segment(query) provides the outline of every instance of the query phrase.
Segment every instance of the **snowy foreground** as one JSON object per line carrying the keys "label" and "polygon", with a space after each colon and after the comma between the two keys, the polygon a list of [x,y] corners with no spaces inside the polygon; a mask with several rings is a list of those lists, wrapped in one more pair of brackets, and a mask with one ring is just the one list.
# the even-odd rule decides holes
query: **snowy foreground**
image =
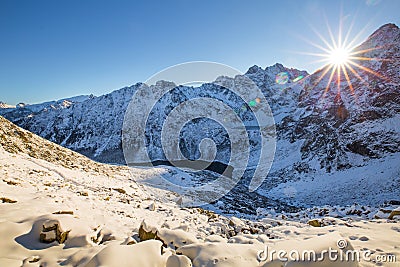
{"label": "snowy foreground", "polygon": [[[156,170],[139,170],[130,172],[126,168],[109,167],[109,173],[104,174],[105,167],[88,166],[87,170],[63,167],[22,153],[9,153],[0,146],[0,266],[193,266],[358,266],[399,266],[400,254],[400,227],[395,205],[377,213],[376,217],[387,218],[367,220],[357,215],[338,218],[320,216],[316,221],[311,221],[312,226],[306,223],[305,212],[291,215],[271,214],[267,212],[256,221],[225,217],[200,209],[191,209],[155,202],[132,182],[131,175],[145,175]],[[331,249],[344,253],[353,249],[360,257],[360,263],[349,257],[332,261],[324,251]],[[280,257],[293,262],[288,263],[278,259],[278,254],[270,254],[274,251],[287,251]],[[311,254],[303,254],[305,250],[313,250],[316,254],[315,263]],[[343,251],[337,247],[347,243]],[[388,263],[384,261],[393,261],[396,256],[397,262]],[[324,262],[318,261],[325,254]],[[393,220],[386,219],[392,214]]]}

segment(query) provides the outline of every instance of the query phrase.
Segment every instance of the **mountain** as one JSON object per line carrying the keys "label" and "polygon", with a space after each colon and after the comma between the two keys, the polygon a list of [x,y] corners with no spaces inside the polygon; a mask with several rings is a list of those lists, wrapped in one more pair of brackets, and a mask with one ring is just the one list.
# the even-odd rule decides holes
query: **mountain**
{"label": "mountain", "polygon": [[8,105],[0,101],[0,115],[8,114],[6,116],[14,121],[17,121],[26,117],[32,117],[41,112],[47,112],[53,110],[61,109],[65,109],[77,103],[83,102],[88,99],[92,99],[96,96],[90,95],[82,95],[80,96],[76,96],[68,98],[61,99],[56,101],[50,101],[42,103],[37,104],[33,104],[19,103],[15,106]]}
{"label": "mountain", "polygon": [[[276,182],[271,182],[263,187],[265,195],[309,205],[324,204],[342,204],[354,202],[372,204],[376,204],[391,198],[398,198],[399,192],[398,188],[400,171],[398,164],[400,157],[400,73],[399,69],[400,59],[400,30],[395,24],[387,24],[375,31],[367,40],[353,51],[361,51],[357,56],[360,60],[354,59],[354,64],[348,64],[353,68],[354,73],[347,67],[348,80],[342,71],[340,79],[335,75],[329,84],[330,71],[323,77],[326,67],[304,79],[303,88],[298,97],[296,108],[289,114],[277,122],[278,140],[278,149],[275,159],[277,164],[273,165],[270,177],[276,177]],[[343,183],[343,186],[335,186],[334,183]],[[277,186],[282,180],[286,182]],[[313,194],[307,192],[312,190]]]}
{"label": "mountain", "polygon": [[[338,170],[358,164],[349,157],[368,158],[377,158],[382,157],[387,153],[400,152],[398,130],[393,123],[399,120],[400,100],[400,92],[399,88],[400,78],[399,66],[400,62],[400,31],[398,27],[392,24],[384,25],[374,33],[361,45],[353,50],[358,51],[367,51],[356,55],[361,58],[372,58],[366,61],[354,60],[361,68],[352,66],[356,73],[347,70],[350,82],[349,84],[342,73],[340,81],[340,88],[336,86],[339,81],[336,76],[326,92],[325,88],[328,83],[330,72],[318,84],[317,82],[324,70],[315,73],[305,81],[304,89],[300,95],[298,107],[299,116],[289,116],[285,118],[280,131],[292,142],[302,139],[306,141],[301,148],[304,158],[320,158],[320,166],[329,170],[334,169]],[[316,136],[314,132],[323,133],[321,137]],[[328,157],[323,159],[324,155],[331,155]]]}
{"label": "mountain", "polygon": [[[145,85],[140,82],[132,86],[120,89],[99,97],[93,97],[64,106],[64,102],[72,100],[62,100],[33,105],[22,105],[18,108],[1,112],[0,114],[22,127],[47,139],[101,162],[125,164],[125,160],[122,152],[121,133],[124,115],[130,101],[138,88]],[[256,82],[265,86],[264,82],[276,90],[281,91],[290,84],[293,79],[301,75],[303,77],[308,76],[307,72],[287,68],[279,64],[264,69],[254,66],[245,74]],[[274,105],[285,105],[289,99],[292,103],[296,96],[290,97],[292,92],[279,95],[270,90],[265,92],[277,101]],[[285,71],[288,75],[288,85],[275,85],[275,75]],[[198,91],[208,88],[213,91],[209,96],[216,97],[219,89],[213,84],[204,84]],[[194,96],[193,87],[182,87],[189,97]],[[183,100],[175,97],[175,104]],[[300,91],[300,87],[296,86],[296,94]],[[197,137],[188,133],[192,139]],[[199,134],[197,138],[202,138]]]}
{"label": "mountain", "polygon": [[[375,205],[392,199],[399,195],[399,173],[400,133],[400,76],[399,68],[400,56],[400,30],[395,24],[388,24],[381,27],[356,49],[360,60],[354,59],[353,71],[342,72],[340,76],[334,75],[330,81],[329,65],[310,75],[306,72],[288,68],[279,64],[263,69],[257,66],[251,67],[245,74],[259,87],[268,101],[274,116],[277,133],[277,143],[275,157],[271,170],[258,192],[268,198],[281,199],[297,205],[336,204],[346,205],[355,202]],[[2,115],[20,126],[49,140],[76,151],[98,161],[112,163],[126,163],[122,152],[121,133],[125,111],[135,92],[143,86],[153,91],[162,86],[176,86],[165,81],[149,86],[139,83],[102,96],[75,103],[67,108],[44,109],[33,112],[24,107],[15,109]],[[179,86],[157,103],[150,119],[146,138],[151,141],[148,150],[152,160],[164,162],[166,158],[159,144],[160,128],[168,112],[185,100],[199,96],[223,99],[236,111],[245,105],[214,84],[204,84],[198,88]],[[216,158],[219,163],[229,164],[229,151],[227,132],[212,121],[200,119],[182,128],[180,147],[184,155],[192,159],[199,158],[198,145],[203,138],[212,138],[216,143],[217,151]],[[249,129],[251,151],[258,151],[260,144],[257,133]],[[246,109],[238,115],[248,124],[255,120]],[[219,81],[236,84],[241,78],[220,77]],[[256,163],[259,155],[255,152],[250,157],[250,163]]]}
{"label": "mountain", "polygon": [[15,106],[11,105],[8,104],[1,101],[0,102],[0,109],[4,109],[15,108]]}
{"label": "mountain", "polygon": [[[103,266],[139,266],[143,267],[210,266],[220,267],[265,266],[275,265],[278,260],[271,257],[260,257],[260,252],[267,247],[272,251],[297,251],[299,255],[310,255],[310,250],[319,255],[337,246],[338,240],[347,245],[345,249],[368,252],[371,257],[360,257],[359,261],[352,255],[346,262],[318,259],[318,264],[335,267],[350,266],[371,266],[372,256],[380,256],[390,260],[389,267],[400,255],[398,248],[399,229],[395,226],[400,220],[400,205],[388,205],[381,209],[357,205],[349,207],[323,207],[307,209],[297,213],[278,213],[274,210],[263,210],[259,212],[257,220],[250,220],[245,213],[228,217],[210,210],[195,207],[183,208],[175,204],[156,201],[134,183],[132,176],[158,176],[166,169],[160,168],[136,169],[123,166],[112,166],[95,162],[77,153],[50,142],[17,126],[0,116],[0,266],[80,266],[84,267]],[[309,257],[301,261],[301,266],[315,265],[316,257]],[[291,257],[285,261],[298,265],[298,258]],[[262,205],[266,203],[250,201],[250,205]],[[380,248],[374,254],[366,248]]]}

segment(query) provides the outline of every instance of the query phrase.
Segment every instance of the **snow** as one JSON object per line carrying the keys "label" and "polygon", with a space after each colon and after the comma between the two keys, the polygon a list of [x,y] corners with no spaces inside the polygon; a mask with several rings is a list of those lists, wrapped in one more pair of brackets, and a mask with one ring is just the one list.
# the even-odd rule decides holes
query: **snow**
{"label": "snow", "polygon": [[[16,203],[0,203],[0,266],[158,266],[162,267],[191,266],[280,266],[284,263],[276,259],[259,259],[258,253],[266,248],[270,250],[299,250],[299,254],[306,250],[315,250],[317,254],[331,247],[336,248],[338,239],[346,240],[348,249],[362,250],[369,249],[375,255],[393,255],[400,258],[397,241],[400,237],[400,230],[392,220],[367,220],[360,216],[345,215],[335,219],[323,215],[318,218],[325,227],[312,227],[306,223],[314,214],[327,209],[323,207],[294,214],[277,213],[270,211],[263,215],[261,211],[257,222],[235,217],[227,218],[209,211],[196,208],[182,208],[175,204],[158,202],[154,206],[154,200],[133,182],[131,175],[147,177],[161,174],[162,168],[139,169],[101,165],[75,154],[76,162],[85,162],[85,166],[73,167],[65,164],[61,165],[53,158],[71,155],[71,151],[61,148],[56,155],[47,152],[48,158],[37,158],[39,154],[10,153],[2,148],[7,144],[3,143],[0,149],[0,197],[11,199]],[[27,139],[38,144],[44,151],[58,147],[32,135]],[[143,240],[139,238],[141,225],[145,231],[156,234],[157,239]],[[326,266],[355,266],[355,262],[325,262]],[[9,140],[19,147],[27,141],[20,136]],[[46,239],[52,238],[56,240],[50,243],[40,243],[39,235],[46,232]],[[290,262],[295,266],[313,266],[313,261]],[[343,213],[356,212],[363,208],[355,205],[344,209]],[[398,210],[399,206],[388,206],[380,211],[386,215],[388,210]],[[374,266],[375,263],[361,259],[359,266]],[[61,243],[57,241],[57,236],[68,232],[67,238]],[[341,207],[329,207],[331,214]],[[11,128],[2,121],[4,129]],[[397,266],[393,263],[384,266]]]}
{"label": "snow", "polygon": [[[345,206],[351,203],[355,203],[378,206],[382,203],[382,199],[393,200],[398,199],[400,195],[400,189],[398,185],[400,182],[400,168],[399,161],[400,153],[393,153],[381,159],[370,160],[365,166],[332,173],[315,174],[307,175],[302,179],[298,181],[291,181],[280,184],[266,192],[260,190],[263,195],[276,199],[282,199],[293,205],[309,207],[315,206],[336,204]],[[293,193],[288,195],[288,189]]]}
{"label": "snow", "polygon": [[1,101],[0,102],[0,110],[7,109],[11,109],[16,107],[17,106],[10,105]]}

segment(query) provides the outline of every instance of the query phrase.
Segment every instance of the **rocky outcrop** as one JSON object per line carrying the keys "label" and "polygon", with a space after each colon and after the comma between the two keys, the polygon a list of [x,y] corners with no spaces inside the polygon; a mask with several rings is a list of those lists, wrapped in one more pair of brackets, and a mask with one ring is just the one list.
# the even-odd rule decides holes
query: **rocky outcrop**
{"label": "rocky outcrop", "polygon": [[56,220],[48,220],[43,224],[43,228],[40,234],[39,240],[43,243],[51,243],[55,241],[56,241],[60,244],[62,244],[67,240],[69,233],[71,230],[64,231],[61,227],[60,222]]}

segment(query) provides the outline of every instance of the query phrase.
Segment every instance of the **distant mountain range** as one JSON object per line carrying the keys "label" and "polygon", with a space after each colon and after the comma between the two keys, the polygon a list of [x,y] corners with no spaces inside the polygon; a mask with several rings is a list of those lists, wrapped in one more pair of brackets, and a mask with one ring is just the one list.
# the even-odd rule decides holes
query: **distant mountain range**
{"label": "distant mountain range", "polygon": [[[304,71],[288,68],[278,64],[263,69],[257,66],[252,67],[244,74],[258,85],[267,99],[273,112],[278,136],[275,161],[267,178],[259,192],[268,196],[279,198],[279,191],[288,202],[297,200],[289,191],[296,188],[296,182],[309,179],[326,179],[328,174],[348,172],[357,173],[345,181],[350,183],[342,186],[356,186],[350,179],[360,182],[361,176],[372,176],[368,170],[369,163],[389,158],[399,166],[400,158],[400,31],[395,24],[386,24],[377,30],[363,43],[355,51],[364,51],[357,56],[361,59],[354,61],[362,67],[352,67],[356,72],[348,71],[348,77],[340,76],[340,87],[336,76],[329,81],[329,74],[320,79],[326,69],[324,68],[310,75]],[[90,96],[82,96],[34,105],[19,104],[14,108],[0,102],[0,114],[16,124],[51,141],[78,152],[100,162],[125,164],[122,150],[121,133],[125,111],[135,92],[143,84],[139,83],[98,97]],[[400,190],[397,183],[397,189],[392,187],[372,188],[359,185],[357,193],[345,195],[335,203],[348,204],[355,201],[376,204],[400,195]],[[186,144],[186,155],[196,158],[197,149],[188,149],[199,142],[206,135],[194,131],[196,124],[182,134],[182,142]],[[193,94],[194,88],[181,86],[180,90],[185,95],[169,99],[171,106],[177,105]],[[383,172],[382,177],[374,177],[378,180],[397,182],[400,176],[400,169],[393,165],[394,171],[390,173]],[[229,161],[226,156],[229,151],[223,148],[224,131],[217,131],[222,149],[217,156],[217,160],[223,163]],[[154,160],[164,160],[163,154],[158,152],[159,148],[150,146]],[[283,72],[287,74],[286,84],[276,84],[276,75]],[[195,90],[219,90],[212,84],[205,84]],[[331,204],[335,200],[333,196],[318,200],[320,204]],[[215,125],[200,120],[197,126],[214,129]],[[166,105],[157,109],[162,115],[170,106]],[[316,200],[303,200],[303,205],[313,205]],[[259,145],[256,139],[251,145],[256,149]],[[284,185],[281,191],[272,190]],[[353,170],[363,170],[364,173],[358,173]],[[373,60],[362,60],[369,57]]]}
{"label": "distant mountain range", "polygon": [[10,105],[1,101],[0,102],[0,108],[3,109],[11,108],[15,108],[17,106]]}

